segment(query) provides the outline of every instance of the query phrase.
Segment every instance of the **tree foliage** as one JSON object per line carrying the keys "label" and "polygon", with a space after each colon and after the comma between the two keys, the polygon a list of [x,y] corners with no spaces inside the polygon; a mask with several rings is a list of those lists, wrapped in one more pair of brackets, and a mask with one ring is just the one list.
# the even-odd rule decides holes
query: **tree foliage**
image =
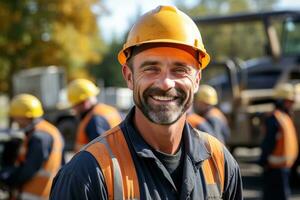
{"label": "tree foliage", "polygon": [[108,50],[107,51],[104,55],[103,61],[99,64],[92,67],[91,70],[92,74],[93,74],[99,79],[103,80],[104,84],[104,86],[108,87],[109,86],[118,86],[120,87],[125,86],[125,82],[124,82],[121,69],[121,65],[119,63],[117,59],[119,51],[122,49],[124,41],[122,40],[120,41],[116,39],[113,39]]}
{"label": "tree foliage", "polygon": [[[230,57],[238,57],[243,59],[247,59],[262,56],[265,52],[266,37],[262,23],[249,23],[247,24],[238,23],[234,24],[212,25],[201,25],[199,26],[206,48],[211,55],[213,59],[220,59]],[[277,0],[205,0],[201,0],[197,5],[192,8],[187,8],[178,1],[181,8],[192,17],[199,17],[220,15],[220,16],[229,14],[250,12],[254,12],[262,10],[270,10]]]}
{"label": "tree foliage", "polygon": [[0,0],[0,91],[10,92],[12,76],[17,70],[39,66],[56,65],[65,67],[68,72],[73,72],[92,63],[100,62],[102,58],[101,53],[104,45],[97,24],[97,15],[93,13],[91,7],[100,2],[97,0],[54,0],[50,1],[44,0]]}

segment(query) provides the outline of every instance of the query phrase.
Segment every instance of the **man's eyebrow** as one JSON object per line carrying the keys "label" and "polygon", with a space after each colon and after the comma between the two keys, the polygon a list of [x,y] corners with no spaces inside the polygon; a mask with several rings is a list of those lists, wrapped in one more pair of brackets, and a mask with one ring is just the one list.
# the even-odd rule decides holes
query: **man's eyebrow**
{"label": "man's eyebrow", "polygon": [[150,61],[144,61],[140,66],[140,68],[143,68],[150,65],[157,65],[160,63],[158,61],[154,61],[148,60]]}

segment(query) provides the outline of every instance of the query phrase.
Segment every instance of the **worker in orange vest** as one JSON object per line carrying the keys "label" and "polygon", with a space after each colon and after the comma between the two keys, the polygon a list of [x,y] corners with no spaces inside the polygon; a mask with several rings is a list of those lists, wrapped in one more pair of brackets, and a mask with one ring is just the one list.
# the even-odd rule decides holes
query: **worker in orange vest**
{"label": "worker in orange vest", "polygon": [[88,80],[84,79],[76,79],[71,82],[68,86],[68,98],[70,103],[72,107],[80,118],[80,123],[77,131],[75,143],[75,152],[79,151],[83,146],[111,128],[118,125],[122,119],[120,114],[117,109],[111,106],[107,105],[103,103],[98,103],[97,98],[98,93],[99,94],[100,90],[95,84]]}
{"label": "worker in orange vest", "polygon": [[187,114],[187,120],[188,122],[192,127],[204,132],[208,133],[212,135],[213,135],[214,132],[211,126],[207,121],[206,119],[201,116],[197,114],[192,111],[189,111]]}
{"label": "worker in orange vest", "polygon": [[195,96],[194,105],[194,109],[197,114],[205,118],[207,121],[211,126],[213,130],[214,136],[220,140],[221,142],[226,143],[230,136],[230,128],[229,128],[227,120],[225,116],[220,109],[216,106],[218,103],[218,98],[216,90],[212,87],[208,85],[200,85],[198,91]]}
{"label": "worker in orange vest", "polygon": [[11,103],[9,112],[12,120],[18,124],[20,129],[25,133],[25,138],[22,144],[16,163],[12,166],[7,166],[0,171],[0,181],[12,189],[16,188],[16,193],[14,193],[12,198],[21,199],[48,199],[53,178],[61,167],[64,143],[60,133],[54,126],[42,118],[43,112],[42,106],[39,100],[34,96],[27,94],[21,94],[14,97]]}
{"label": "worker in orange vest", "polygon": [[292,84],[282,84],[275,89],[275,109],[271,115],[266,120],[266,134],[261,146],[262,152],[259,163],[264,169],[264,190],[263,200],[287,200],[290,194],[289,177],[290,170],[298,155],[298,143],[297,136],[294,124],[290,116],[290,112],[294,101],[294,92]]}
{"label": "worker in orange vest", "polygon": [[204,47],[199,30],[191,18],[173,6],[160,6],[143,15],[134,25],[129,34],[127,40],[119,54],[118,59],[122,67],[123,76],[128,86],[133,92],[134,106],[125,119],[120,125],[106,132],[89,144],[72,158],[70,162],[58,173],[53,184],[50,199],[79,200],[118,199],[140,199],[144,200],[159,199],[209,199],[242,200],[242,188],[240,172],[237,163],[222,143],[210,135],[192,128],[186,121],[186,112],[192,105],[194,93],[197,91],[201,77],[201,70],[206,67],[209,62],[209,56]]}

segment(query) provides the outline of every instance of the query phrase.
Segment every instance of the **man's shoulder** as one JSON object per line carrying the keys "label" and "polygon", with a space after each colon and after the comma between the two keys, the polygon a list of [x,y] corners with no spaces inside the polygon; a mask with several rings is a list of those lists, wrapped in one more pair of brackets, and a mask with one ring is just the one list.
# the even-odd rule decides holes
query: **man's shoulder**
{"label": "man's shoulder", "polygon": [[76,154],[73,157],[66,165],[65,164],[59,172],[65,176],[83,175],[83,174],[87,175],[93,172],[94,171],[96,171],[96,168],[99,168],[98,162],[96,160],[89,152],[85,151],[81,151]]}

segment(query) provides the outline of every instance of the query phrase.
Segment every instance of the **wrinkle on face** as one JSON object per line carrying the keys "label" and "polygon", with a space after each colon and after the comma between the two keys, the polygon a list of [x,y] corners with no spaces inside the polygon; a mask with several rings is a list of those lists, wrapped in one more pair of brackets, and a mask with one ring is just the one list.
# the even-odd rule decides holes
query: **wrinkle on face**
{"label": "wrinkle on face", "polygon": [[193,94],[197,91],[199,82],[201,77],[201,72],[198,68],[199,63],[192,55],[180,49],[169,47],[155,47],[157,48],[148,49],[137,54],[133,59],[132,80],[134,99],[136,105],[150,121],[159,124],[171,124],[176,122],[186,111],[191,106],[193,99]]}

